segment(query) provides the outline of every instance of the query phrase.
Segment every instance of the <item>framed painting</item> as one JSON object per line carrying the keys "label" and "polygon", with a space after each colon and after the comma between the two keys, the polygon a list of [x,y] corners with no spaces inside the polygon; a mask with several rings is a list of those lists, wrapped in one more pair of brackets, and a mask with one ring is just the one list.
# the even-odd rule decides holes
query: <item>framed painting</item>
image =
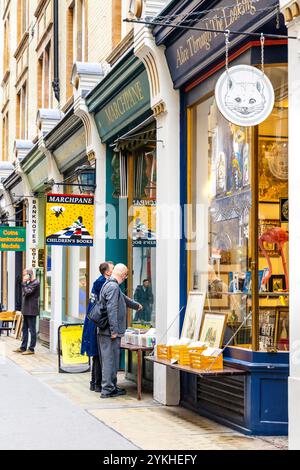
{"label": "framed painting", "polygon": [[286,289],[286,282],[285,275],[272,275],[269,281],[269,292],[275,292],[273,293],[280,292],[284,292]]}
{"label": "framed painting", "polygon": [[223,344],[223,341],[227,322],[228,314],[224,312],[205,312],[204,315],[200,335],[200,342],[206,342],[210,347],[221,348]]}
{"label": "framed painting", "polygon": [[206,303],[206,307],[211,308],[209,309],[220,308],[225,309],[229,308],[230,304],[230,296],[228,295],[229,289],[229,272],[219,273],[214,280],[209,281],[208,287],[208,291]]}
{"label": "framed painting", "polygon": [[188,338],[197,341],[199,337],[202,320],[203,313],[205,301],[205,292],[193,291],[189,293],[185,316],[181,336],[183,338]]}
{"label": "framed painting", "polygon": [[278,350],[283,351],[289,351],[289,314],[288,310],[281,310],[278,314],[278,322],[277,331],[276,346]]}
{"label": "framed painting", "polygon": [[289,202],[288,198],[280,198],[280,221],[283,223],[288,223],[289,221]]}

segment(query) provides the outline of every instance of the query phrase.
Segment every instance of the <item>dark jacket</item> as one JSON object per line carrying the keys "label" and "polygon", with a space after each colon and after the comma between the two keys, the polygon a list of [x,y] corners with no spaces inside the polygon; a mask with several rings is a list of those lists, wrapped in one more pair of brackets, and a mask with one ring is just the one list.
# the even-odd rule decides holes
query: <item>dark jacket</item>
{"label": "dark jacket", "polygon": [[37,279],[29,283],[22,283],[22,314],[25,316],[39,316],[39,307],[40,287],[40,283]]}
{"label": "dark jacket", "polygon": [[145,288],[141,285],[138,285],[136,289],[134,296],[134,300],[140,303],[145,309],[145,307],[149,307],[153,303],[154,299],[153,295],[152,288],[149,286]]}
{"label": "dark jacket", "polygon": [[[97,327],[92,321],[88,319],[86,314],[84,325],[82,339],[81,354],[84,355],[85,353],[90,357],[98,356],[99,354],[97,342]],[[100,293],[102,288],[106,281],[106,279],[104,276],[100,276],[94,283],[92,288],[91,295],[87,310],[87,314],[89,313],[94,303],[99,300]]]}
{"label": "dark jacket", "polygon": [[106,307],[109,325],[109,330],[101,331],[101,334],[105,335],[109,335],[116,334],[120,336],[123,336],[126,330],[127,316],[127,307],[136,310],[139,308],[139,304],[133,300],[129,298],[124,294],[122,292],[118,283],[115,279],[111,278],[107,282],[102,290],[100,294],[100,303]]}

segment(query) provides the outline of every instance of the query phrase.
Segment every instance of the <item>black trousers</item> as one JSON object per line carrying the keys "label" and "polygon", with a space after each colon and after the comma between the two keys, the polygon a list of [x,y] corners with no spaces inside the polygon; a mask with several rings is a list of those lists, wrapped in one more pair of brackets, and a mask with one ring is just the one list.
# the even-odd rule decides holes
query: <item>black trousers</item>
{"label": "black trousers", "polygon": [[30,337],[31,337],[29,349],[34,352],[36,345],[37,340],[36,325],[36,321],[37,317],[35,316],[23,316],[23,324],[22,335],[23,341],[22,339],[21,349],[25,351],[27,350],[28,343],[29,337],[29,331],[30,333]]}
{"label": "black trousers", "polygon": [[93,356],[92,359],[91,380],[91,384],[92,384],[98,387],[101,387],[102,379],[102,367],[100,355],[96,356]]}

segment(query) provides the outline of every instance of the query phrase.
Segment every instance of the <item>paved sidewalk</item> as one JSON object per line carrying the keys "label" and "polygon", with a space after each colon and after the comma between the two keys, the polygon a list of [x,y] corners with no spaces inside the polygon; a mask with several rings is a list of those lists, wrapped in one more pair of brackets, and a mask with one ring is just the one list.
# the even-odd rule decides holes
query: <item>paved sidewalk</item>
{"label": "paved sidewalk", "polygon": [[125,450],[136,449],[134,445],[114,431],[98,421],[79,407],[44,384],[9,360],[0,365],[0,388],[1,392],[0,407],[0,450],[15,450],[61,450],[73,450],[127,449]]}
{"label": "paved sidewalk", "polygon": [[195,450],[279,450],[287,448],[287,438],[258,438],[245,436],[180,407],[164,407],[154,401],[151,394],[144,393],[142,402],[137,401],[135,385],[125,380],[124,375],[120,373],[120,385],[125,386],[128,391],[128,396],[111,399],[101,400],[98,394],[89,391],[89,374],[57,374],[57,357],[42,346],[38,346],[36,356],[22,356],[11,352],[20,344],[11,338],[1,337],[0,342],[0,448],[14,449],[18,448],[77,449],[120,449]]}

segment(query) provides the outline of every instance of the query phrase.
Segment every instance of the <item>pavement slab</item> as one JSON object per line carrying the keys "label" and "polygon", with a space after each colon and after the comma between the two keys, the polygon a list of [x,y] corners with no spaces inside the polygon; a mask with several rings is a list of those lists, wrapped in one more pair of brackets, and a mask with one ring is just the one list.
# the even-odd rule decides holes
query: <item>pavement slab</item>
{"label": "pavement slab", "polygon": [[0,389],[1,393],[0,408],[0,450],[7,450],[113,450],[117,449],[124,450],[133,450],[137,447],[126,439],[94,418],[82,408],[70,402],[67,398],[51,389],[8,359],[0,367]]}
{"label": "pavement slab", "polygon": [[181,407],[165,407],[155,401],[151,393],[144,391],[142,401],[137,400],[135,384],[126,380],[123,373],[119,373],[119,384],[127,389],[127,395],[111,399],[101,400],[99,394],[89,391],[90,373],[76,374],[59,374],[57,368],[57,356],[41,345],[37,346],[36,355],[28,357],[13,353],[20,343],[12,338],[2,337],[0,341],[0,434],[0,449],[96,449],[194,450],[282,450],[288,446],[286,437],[257,437],[245,436],[226,427],[209,420]]}

